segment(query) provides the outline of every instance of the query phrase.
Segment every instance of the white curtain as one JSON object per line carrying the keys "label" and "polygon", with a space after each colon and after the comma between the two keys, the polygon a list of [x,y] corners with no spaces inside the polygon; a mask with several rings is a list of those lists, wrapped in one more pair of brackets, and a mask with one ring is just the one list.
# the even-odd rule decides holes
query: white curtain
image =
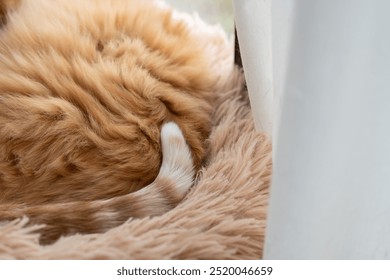
{"label": "white curtain", "polygon": [[[265,132],[273,135],[274,153],[274,169],[267,226],[265,250],[264,257],[270,259],[390,259],[390,15],[390,1],[382,0],[264,0],[235,0],[234,4],[239,39],[253,112],[258,123],[272,123],[274,128]],[[262,84],[264,75],[269,78],[271,72],[272,87],[266,83]],[[267,28],[270,34],[263,32],[261,28]],[[268,87],[273,89],[271,93],[267,92]],[[260,130],[268,126],[258,126]],[[270,57],[264,58],[265,53]]]}

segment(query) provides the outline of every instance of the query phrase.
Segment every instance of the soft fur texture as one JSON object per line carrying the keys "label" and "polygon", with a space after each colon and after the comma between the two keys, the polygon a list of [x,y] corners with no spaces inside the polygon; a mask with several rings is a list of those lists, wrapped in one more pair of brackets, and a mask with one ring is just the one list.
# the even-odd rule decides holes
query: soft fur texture
{"label": "soft fur texture", "polygon": [[[213,110],[211,133],[207,141],[209,148],[204,164],[194,186],[181,203],[174,209],[160,216],[132,219],[103,233],[95,234],[78,234],[61,238],[54,244],[47,246],[39,245],[39,235],[35,232],[44,226],[30,224],[26,218],[0,224],[0,258],[15,259],[259,259],[262,253],[268,192],[271,173],[271,146],[265,136],[254,131],[247,94],[243,89],[243,77],[240,71],[232,69],[232,49],[222,38],[220,32],[205,26],[196,19],[184,18],[193,25],[191,33],[198,34],[199,44],[207,47],[206,61],[210,62],[210,68],[214,75],[220,76],[214,91],[217,98]],[[23,86],[15,85],[23,93]]]}
{"label": "soft fur texture", "polygon": [[242,90],[242,74],[237,72],[231,78],[232,84],[219,89],[220,96],[213,118],[214,123],[209,141],[211,149],[206,166],[202,170],[198,180],[184,200],[176,208],[158,217],[138,219],[131,219],[124,224],[108,231],[104,234],[78,235],[62,238],[51,246],[39,246],[38,235],[34,233],[35,226],[26,226],[26,220],[17,220],[0,226],[0,258],[15,259],[259,259],[262,255],[269,185],[271,176],[271,142],[262,134],[255,131],[246,92]]}
{"label": "soft fur texture", "polygon": [[18,217],[26,216],[30,218],[32,223],[40,223],[46,226],[40,230],[40,242],[44,244],[53,242],[60,236],[75,233],[82,233],[103,232],[124,222],[130,217],[136,218],[159,215],[168,211],[181,201],[193,183],[195,173],[190,150],[179,127],[174,122],[163,124],[161,132],[161,144],[163,152],[163,161],[158,175],[152,183],[138,191],[119,196],[114,196],[108,199],[85,201],[75,201],[59,203],[46,203],[38,205],[29,205],[25,204],[19,205],[7,203],[0,205],[0,220],[11,220]]}
{"label": "soft fur texture", "polygon": [[[131,217],[140,217],[160,214],[176,205],[186,192],[176,190],[179,177],[172,175],[156,179],[162,160],[160,132],[163,123],[173,121],[180,127],[190,148],[195,169],[199,169],[206,153],[206,142],[211,126],[211,114],[218,87],[225,82],[229,67],[219,70],[219,61],[226,56],[228,43],[223,33],[214,31],[212,40],[199,21],[186,19],[155,1],[84,0],[80,1],[56,0],[1,1],[2,26],[0,32],[0,218],[10,220],[26,213],[33,223],[48,224],[42,237],[43,242],[51,242],[63,234],[101,232]],[[148,185],[147,189],[159,187],[161,191],[152,195],[143,190],[137,197],[128,194]],[[172,165],[173,172],[179,168]]]}

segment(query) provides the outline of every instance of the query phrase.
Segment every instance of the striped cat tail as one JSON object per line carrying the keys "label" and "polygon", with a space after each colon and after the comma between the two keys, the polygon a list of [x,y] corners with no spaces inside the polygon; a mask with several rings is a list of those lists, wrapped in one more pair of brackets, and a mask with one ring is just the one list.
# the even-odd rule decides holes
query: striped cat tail
{"label": "striped cat tail", "polygon": [[44,224],[45,226],[40,230],[41,236],[40,240],[42,244],[52,243],[61,236],[79,233],[100,233],[119,225],[131,218],[139,218],[160,215],[175,207],[183,198],[192,185],[195,174],[195,169],[190,149],[179,127],[174,122],[163,124],[161,132],[161,143],[163,159],[159,174],[151,184],[135,192],[105,200],[81,201],[41,205],[26,207],[14,204],[6,205],[0,205],[0,220],[10,220],[26,216],[30,219],[30,224]]}

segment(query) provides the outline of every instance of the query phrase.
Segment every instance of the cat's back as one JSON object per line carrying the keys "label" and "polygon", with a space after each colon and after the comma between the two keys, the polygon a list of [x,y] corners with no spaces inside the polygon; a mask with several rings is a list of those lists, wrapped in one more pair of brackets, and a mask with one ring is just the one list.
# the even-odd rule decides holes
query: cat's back
{"label": "cat's back", "polygon": [[175,20],[169,10],[160,7],[152,1],[131,1],[97,0],[92,1],[40,0],[26,0],[20,2],[0,30],[0,201],[43,203],[50,201],[90,200],[115,196],[133,191],[151,182],[157,175],[161,161],[160,130],[162,123],[173,120],[180,125],[193,152],[195,164],[199,165],[205,153],[204,141],[209,134],[211,106],[213,92],[217,79],[209,69],[210,64],[204,53],[204,46],[198,43],[185,23]]}

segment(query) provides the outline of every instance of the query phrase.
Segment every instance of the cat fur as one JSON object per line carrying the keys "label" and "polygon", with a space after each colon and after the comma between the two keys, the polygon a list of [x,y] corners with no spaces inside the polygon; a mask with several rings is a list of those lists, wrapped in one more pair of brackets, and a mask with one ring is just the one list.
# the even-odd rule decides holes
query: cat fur
{"label": "cat fur", "polygon": [[0,220],[7,220],[27,215],[33,223],[45,224],[41,239],[43,243],[52,242],[64,234],[101,232],[130,218],[162,214],[177,205],[187,191],[207,152],[207,138],[210,132],[212,107],[215,97],[214,91],[222,79],[212,71],[216,66],[210,56],[218,44],[227,44],[223,35],[208,45],[186,20],[175,15],[173,11],[156,1],[119,0],[37,0],[3,1],[0,6],[1,26],[0,34]]}

